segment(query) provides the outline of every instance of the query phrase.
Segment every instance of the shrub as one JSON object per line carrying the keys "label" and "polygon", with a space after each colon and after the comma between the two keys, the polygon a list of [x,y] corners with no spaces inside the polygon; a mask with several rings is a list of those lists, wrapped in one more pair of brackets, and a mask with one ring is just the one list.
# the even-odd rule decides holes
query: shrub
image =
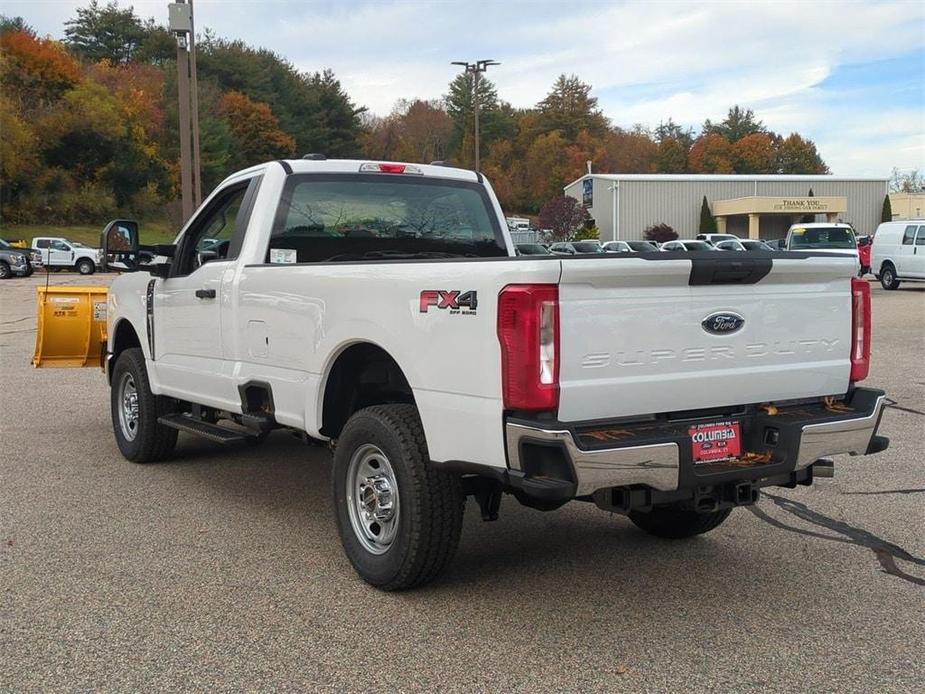
{"label": "shrub", "polygon": [[569,239],[575,231],[579,229],[589,217],[587,210],[574,198],[567,196],[558,196],[548,201],[541,209],[539,217],[539,224],[542,229],[550,229],[553,240],[562,241]]}
{"label": "shrub", "polygon": [[585,226],[579,229],[574,235],[574,240],[600,240],[600,231],[596,226],[592,225],[593,226]]}
{"label": "shrub", "polygon": [[664,223],[652,224],[644,230],[644,239],[658,243],[664,243],[679,238],[677,232],[670,226]]}
{"label": "shrub", "polygon": [[701,233],[717,233],[716,221],[711,213],[711,211],[705,195],[702,201],[700,216],[699,231]]}

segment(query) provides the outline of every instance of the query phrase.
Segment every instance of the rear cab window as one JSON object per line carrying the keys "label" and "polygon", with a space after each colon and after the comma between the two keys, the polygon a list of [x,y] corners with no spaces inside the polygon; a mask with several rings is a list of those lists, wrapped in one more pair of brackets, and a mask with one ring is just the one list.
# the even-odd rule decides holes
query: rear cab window
{"label": "rear cab window", "polygon": [[852,229],[841,227],[814,227],[804,228],[794,228],[791,233],[789,246],[791,250],[801,249],[805,250],[826,249],[856,249],[856,242]]}
{"label": "rear cab window", "polygon": [[381,174],[292,174],[287,180],[277,212],[264,263],[279,264],[468,257],[504,257],[508,254],[501,228],[484,187],[476,183],[431,177]]}

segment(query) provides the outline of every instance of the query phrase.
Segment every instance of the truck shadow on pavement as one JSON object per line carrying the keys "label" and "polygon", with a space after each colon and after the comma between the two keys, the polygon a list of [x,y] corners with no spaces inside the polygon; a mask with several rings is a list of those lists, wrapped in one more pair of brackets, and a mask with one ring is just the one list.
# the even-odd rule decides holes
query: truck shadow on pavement
{"label": "truck shadow on pavement", "polygon": [[[722,581],[727,588],[748,591],[754,587],[753,575],[759,566],[764,580],[764,599],[768,599],[767,586],[780,585],[782,592],[788,591],[788,567],[767,562],[766,551],[749,543],[745,552],[741,541],[726,543],[729,536],[738,540],[739,531],[729,522],[709,535],[683,542],[661,540],[648,536],[621,517],[599,511],[590,504],[574,502],[554,512],[542,513],[520,506],[512,497],[504,496],[499,522],[481,522],[475,502],[469,499],[460,549],[445,575],[432,585],[415,593],[443,592],[501,580],[520,585],[524,576],[532,576],[532,590],[543,585],[547,599],[572,594],[584,580],[600,589],[602,584],[655,592],[669,588],[691,592],[690,576],[707,592],[715,581]],[[160,467],[172,477],[189,478],[207,494],[222,493],[302,526],[317,553],[319,539],[324,549],[323,563],[333,561],[362,589],[366,588],[342,556],[330,502],[330,453],[323,448],[307,446],[279,431],[258,447],[237,446],[224,448],[197,439],[181,438],[174,460]],[[925,561],[867,531],[818,513],[800,502],[765,492],[762,496],[780,510],[816,528],[832,531],[835,535],[797,527],[770,515],[760,504],[747,508],[755,517],[772,526],[810,538],[856,545],[872,550],[885,573],[925,587],[925,581],[898,568],[897,560],[925,567]],[[567,582],[552,581],[553,576],[568,576]],[[296,531],[292,542],[300,542]],[[779,569],[780,577],[769,575]]]}

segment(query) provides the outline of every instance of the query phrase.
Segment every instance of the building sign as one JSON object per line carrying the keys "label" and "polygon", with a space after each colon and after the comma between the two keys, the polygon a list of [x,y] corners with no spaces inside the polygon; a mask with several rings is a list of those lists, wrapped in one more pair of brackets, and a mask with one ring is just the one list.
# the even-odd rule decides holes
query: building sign
{"label": "building sign", "polygon": [[593,179],[587,178],[582,181],[582,205],[586,208],[593,207]]}
{"label": "building sign", "polygon": [[826,212],[830,210],[827,200],[811,197],[804,198],[783,198],[772,206],[774,211],[787,212],[804,212],[811,213]]}

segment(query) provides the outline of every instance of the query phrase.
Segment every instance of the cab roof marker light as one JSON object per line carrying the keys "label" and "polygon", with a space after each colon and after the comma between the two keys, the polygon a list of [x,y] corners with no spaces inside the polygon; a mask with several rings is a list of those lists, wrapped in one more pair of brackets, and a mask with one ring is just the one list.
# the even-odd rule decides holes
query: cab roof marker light
{"label": "cab roof marker light", "polygon": [[361,165],[359,171],[362,173],[385,173],[396,174],[419,175],[423,175],[423,170],[417,166],[408,164],[382,163],[367,162]]}

